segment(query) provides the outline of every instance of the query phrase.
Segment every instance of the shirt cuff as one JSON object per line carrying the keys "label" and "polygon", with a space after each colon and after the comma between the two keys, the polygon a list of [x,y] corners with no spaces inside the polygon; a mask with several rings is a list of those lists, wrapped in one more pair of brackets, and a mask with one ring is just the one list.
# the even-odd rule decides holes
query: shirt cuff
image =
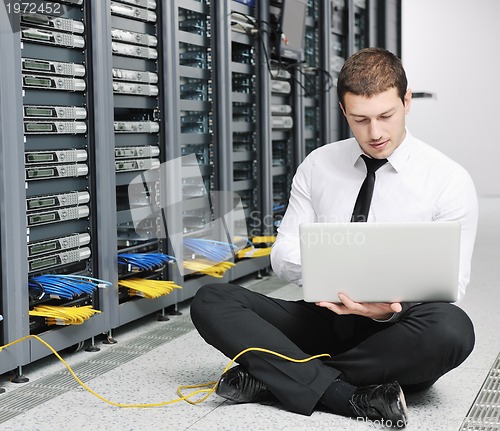
{"label": "shirt cuff", "polygon": [[391,323],[399,321],[403,314],[405,314],[407,310],[416,305],[421,304],[417,302],[407,302],[401,304],[402,306],[402,311],[393,313],[393,315],[388,319],[383,320],[375,319],[371,319],[377,322],[384,323]]}
{"label": "shirt cuff", "polygon": [[379,319],[371,319],[377,322],[384,323],[390,323],[398,321],[400,316],[402,313],[403,312],[398,312],[397,314],[396,312],[388,319],[383,320]]}

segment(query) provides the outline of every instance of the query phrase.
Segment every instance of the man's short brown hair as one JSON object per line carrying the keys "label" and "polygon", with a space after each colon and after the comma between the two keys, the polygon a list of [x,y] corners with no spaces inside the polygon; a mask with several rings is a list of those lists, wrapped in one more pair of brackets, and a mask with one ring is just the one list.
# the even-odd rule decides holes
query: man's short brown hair
{"label": "man's short brown hair", "polygon": [[342,68],[338,77],[337,88],[337,92],[340,103],[344,106],[344,97],[347,92],[362,96],[369,97],[379,94],[391,88],[396,88],[401,99],[404,104],[404,99],[407,89],[407,81],[406,74],[401,61],[398,57],[386,49],[380,48],[366,48],[357,52],[347,59]]}

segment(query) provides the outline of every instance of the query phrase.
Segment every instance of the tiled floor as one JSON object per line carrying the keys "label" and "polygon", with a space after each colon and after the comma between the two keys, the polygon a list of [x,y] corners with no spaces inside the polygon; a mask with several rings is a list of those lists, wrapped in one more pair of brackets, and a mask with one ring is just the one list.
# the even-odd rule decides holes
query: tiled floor
{"label": "tiled floor", "polygon": [[[37,382],[47,381],[63,373],[63,365],[51,357],[24,368],[24,372],[31,380],[27,384],[16,384],[6,381],[6,376],[0,376],[0,385],[8,391],[0,396],[0,409],[17,393],[19,397],[18,406],[9,401],[9,409],[19,413],[15,417],[0,424],[0,429],[6,431],[57,431],[65,428],[114,431],[159,429],[172,431],[231,430],[367,430],[380,428],[378,424],[360,422],[319,411],[308,417],[287,412],[279,407],[253,404],[245,405],[234,405],[214,395],[204,402],[195,406],[182,402],[155,408],[122,408],[108,405],[80,387],[72,386],[59,392],[46,385],[37,387]],[[70,364],[83,369],[88,366],[111,369],[88,381],[88,385],[99,394],[117,403],[158,403],[176,398],[176,390],[179,385],[200,383],[216,380],[228,362],[226,358],[205,343],[191,327],[186,303],[183,316],[173,316],[169,322],[157,322],[153,315],[114,332],[118,345],[99,345],[101,351],[97,353],[80,352],[66,356]],[[406,429],[412,431],[438,430],[449,431],[458,430],[500,349],[500,285],[500,198],[482,198],[480,202],[480,223],[473,264],[473,278],[462,306],[470,315],[475,325],[477,338],[475,350],[465,363],[442,378],[426,393],[406,397],[411,420]],[[297,287],[281,283],[272,276],[258,283],[254,280],[244,281],[249,288],[270,291],[272,295],[294,300],[300,294]],[[33,408],[27,408],[23,403],[23,393],[36,394],[39,389],[41,402],[49,394],[46,401]],[[159,346],[137,356],[137,344],[158,339]],[[110,357],[126,356],[126,352],[133,353],[131,360],[113,363]],[[178,334],[170,340],[161,337],[170,331]]]}

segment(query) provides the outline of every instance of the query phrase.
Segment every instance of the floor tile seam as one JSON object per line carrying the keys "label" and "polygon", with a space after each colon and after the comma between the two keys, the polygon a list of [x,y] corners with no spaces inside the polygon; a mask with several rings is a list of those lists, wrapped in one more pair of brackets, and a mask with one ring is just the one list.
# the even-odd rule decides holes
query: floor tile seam
{"label": "floor tile seam", "polygon": [[227,403],[227,400],[224,400],[208,411],[200,417],[194,422],[184,429],[183,431],[188,431],[194,426],[201,421],[205,419],[210,415],[215,412],[218,408]]}

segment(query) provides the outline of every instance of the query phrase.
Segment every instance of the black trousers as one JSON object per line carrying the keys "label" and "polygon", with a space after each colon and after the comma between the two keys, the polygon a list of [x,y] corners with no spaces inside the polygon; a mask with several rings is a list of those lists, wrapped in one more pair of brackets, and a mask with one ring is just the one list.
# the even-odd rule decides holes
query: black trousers
{"label": "black trousers", "polygon": [[432,303],[420,304],[409,308],[396,323],[381,323],[368,318],[352,315],[340,316],[327,309],[302,301],[289,301],[271,298],[236,285],[219,283],[204,286],[197,293],[191,305],[191,319],[204,340],[231,358],[248,347],[260,347],[275,351],[293,358],[302,359],[316,354],[327,353],[333,357],[329,360],[318,359],[304,363],[294,363],[262,352],[250,352],[240,357],[237,361],[246,367],[250,374],[267,385],[284,407],[290,411],[310,415],[328,386],[341,375],[343,380],[357,386],[390,382],[397,380],[406,391],[429,387],[440,377],[463,362],[473,350],[475,337],[472,323],[464,311],[454,305],[446,303]]}

